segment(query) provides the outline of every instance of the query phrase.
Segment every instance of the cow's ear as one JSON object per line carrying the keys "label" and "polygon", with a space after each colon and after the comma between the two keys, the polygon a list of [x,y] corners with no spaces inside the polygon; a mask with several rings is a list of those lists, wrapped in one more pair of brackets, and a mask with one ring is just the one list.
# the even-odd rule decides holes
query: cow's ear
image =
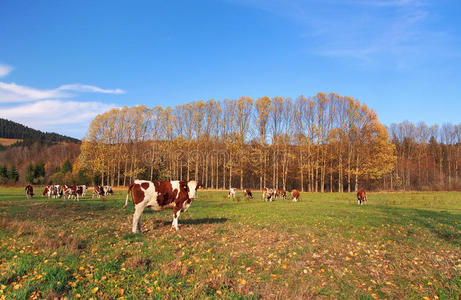
{"label": "cow's ear", "polygon": [[188,187],[187,184],[183,184],[183,189],[187,192],[188,191]]}

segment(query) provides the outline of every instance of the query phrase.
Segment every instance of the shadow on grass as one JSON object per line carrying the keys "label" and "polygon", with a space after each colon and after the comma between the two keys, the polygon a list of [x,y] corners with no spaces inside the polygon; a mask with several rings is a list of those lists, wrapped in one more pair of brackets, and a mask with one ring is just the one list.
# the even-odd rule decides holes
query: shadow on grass
{"label": "shadow on grass", "polygon": [[435,234],[441,239],[455,245],[461,245],[461,223],[458,221],[461,219],[461,215],[452,213],[445,211],[436,211],[419,209],[409,208],[408,209],[391,207],[378,207],[378,209],[386,213],[395,222],[400,223],[404,226],[409,223],[412,223],[421,227],[427,228],[430,231]]}
{"label": "shadow on grass", "polygon": [[[199,219],[191,219],[179,220],[179,223],[182,224],[192,225],[209,224],[221,224],[226,222],[230,219],[226,218],[201,218]],[[171,222],[170,221],[169,222],[165,222],[163,223],[166,227],[166,225],[171,226]]]}

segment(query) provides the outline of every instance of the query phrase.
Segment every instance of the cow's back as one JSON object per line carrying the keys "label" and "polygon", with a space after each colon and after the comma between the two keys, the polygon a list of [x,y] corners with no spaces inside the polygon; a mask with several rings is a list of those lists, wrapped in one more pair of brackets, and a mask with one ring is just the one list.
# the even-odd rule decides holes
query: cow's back
{"label": "cow's back", "polygon": [[357,199],[361,200],[365,200],[366,198],[366,194],[365,190],[359,190],[357,193]]}

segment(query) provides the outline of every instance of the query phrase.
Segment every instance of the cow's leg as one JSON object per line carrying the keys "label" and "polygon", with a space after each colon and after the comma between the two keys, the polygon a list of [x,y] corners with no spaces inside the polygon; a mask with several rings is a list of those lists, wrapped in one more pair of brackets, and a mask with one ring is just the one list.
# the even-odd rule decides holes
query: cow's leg
{"label": "cow's leg", "polygon": [[141,203],[135,206],[135,211],[133,217],[132,231],[133,233],[137,233],[138,229],[141,233],[141,216],[143,212],[144,208],[144,205]]}
{"label": "cow's leg", "polygon": [[172,226],[176,231],[179,230],[178,225],[178,219],[181,211],[182,210],[176,207],[174,207],[173,219]]}
{"label": "cow's leg", "polygon": [[140,233],[142,233],[141,223],[142,221],[142,213],[139,217],[137,224],[137,228]]}

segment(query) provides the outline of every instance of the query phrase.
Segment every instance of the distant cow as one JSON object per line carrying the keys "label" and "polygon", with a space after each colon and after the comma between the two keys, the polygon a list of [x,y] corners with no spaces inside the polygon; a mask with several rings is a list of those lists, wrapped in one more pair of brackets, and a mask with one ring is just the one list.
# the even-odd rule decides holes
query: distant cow
{"label": "distant cow", "polygon": [[48,198],[50,198],[51,194],[51,186],[47,185],[49,186],[46,186],[42,194],[42,196],[44,196],[48,195]]}
{"label": "distant cow", "polygon": [[145,208],[148,207],[155,211],[158,211],[169,208],[173,208],[173,218],[172,227],[176,230],[178,230],[178,219],[181,212],[185,212],[190,207],[191,203],[196,196],[196,191],[201,185],[195,181],[167,181],[161,182],[157,181],[135,180],[129,187],[124,208],[127,206],[130,193],[135,207],[135,211],[133,216],[132,231],[134,233],[141,231],[141,216]]}
{"label": "distant cow", "polygon": [[28,199],[32,198],[34,194],[33,191],[33,187],[31,185],[27,185],[25,188],[26,195],[27,199]]}
{"label": "distant cow", "polygon": [[359,190],[357,193],[357,197],[358,205],[361,205],[366,203],[367,201],[366,193],[365,190]]}
{"label": "distant cow", "polygon": [[270,201],[270,202],[274,200],[276,195],[276,191],[274,189],[270,188],[264,187],[262,194],[263,200],[266,201]]}
{"label": "distant cow", "polygon": [[300,192],[298,190],[294,189],[293,189],[291,193],[292,197],[292,201],[295,202],[297,202],[299,200]]}
{"label": "distant cow", "polygon": [[286,199],[286,191],[282,189],[281,190],[277,190],[276,195],[276,197],[283,197],[281,198]]}
{"label": "distant cow", "polygon": [[69,186],[65,185],[64,184],[63,189],[64,200],[66,200],[66,195],[69,199],[73,198],[72,199],[79,201],[79,198],[82,196],[83,192],[83,187],[81,186],[77,186],[73,185]]}
{"label": "distant cow", "polygon": [[114,194],[113,190],[111,186],[94,186],[92,194],[92,199],[93,199],[95,195],[99,198],[102,196],[112,195]]}
{"label": "distant cow", "polygon": [[60,186],[61,185],[52,185],[51,188],[51,193],[50,193],[52,198],[57,198],[62,196],[63,192]]}
{"label": "distant cow", "polygon": [[228,195],[228,198],[232,198],[234,201],[236,196],[236,191],[238,191],[234,188],[230,188]]}
{"label": "distant cow", "polygon": [[104,195],[106,196],[110,194],[111,195],[115,194],[114,193],[113,190],[111,186],[104,186],[103,191],[104,189]]}
{"label": "distant cow", "polygon": [[244,197],[246,197],[250,199],[253,199],[253,197],[252,193],[250,189],[245,189],[244,192]]}
{"label": "distant cow", "polygon": [[106,196],[106,192],[104,187],[102,186],[94,186],[92,194],[92,199],[93,199],[95,195],[99,198],[102,196]]}
{"label": "distant cow", "polygon": [[45,189],[42,194],[42,196],[48,196],[48,198],[57,198],[61,196],[60,186],[58,185],[47,185],[45,188]]}
{"label": "distant cow", "polygon": [[87,190],[87,186],[86,185],[82,185],[80,186],[82,189],[82,195],[80,196],[84,197],[86,194]]}

